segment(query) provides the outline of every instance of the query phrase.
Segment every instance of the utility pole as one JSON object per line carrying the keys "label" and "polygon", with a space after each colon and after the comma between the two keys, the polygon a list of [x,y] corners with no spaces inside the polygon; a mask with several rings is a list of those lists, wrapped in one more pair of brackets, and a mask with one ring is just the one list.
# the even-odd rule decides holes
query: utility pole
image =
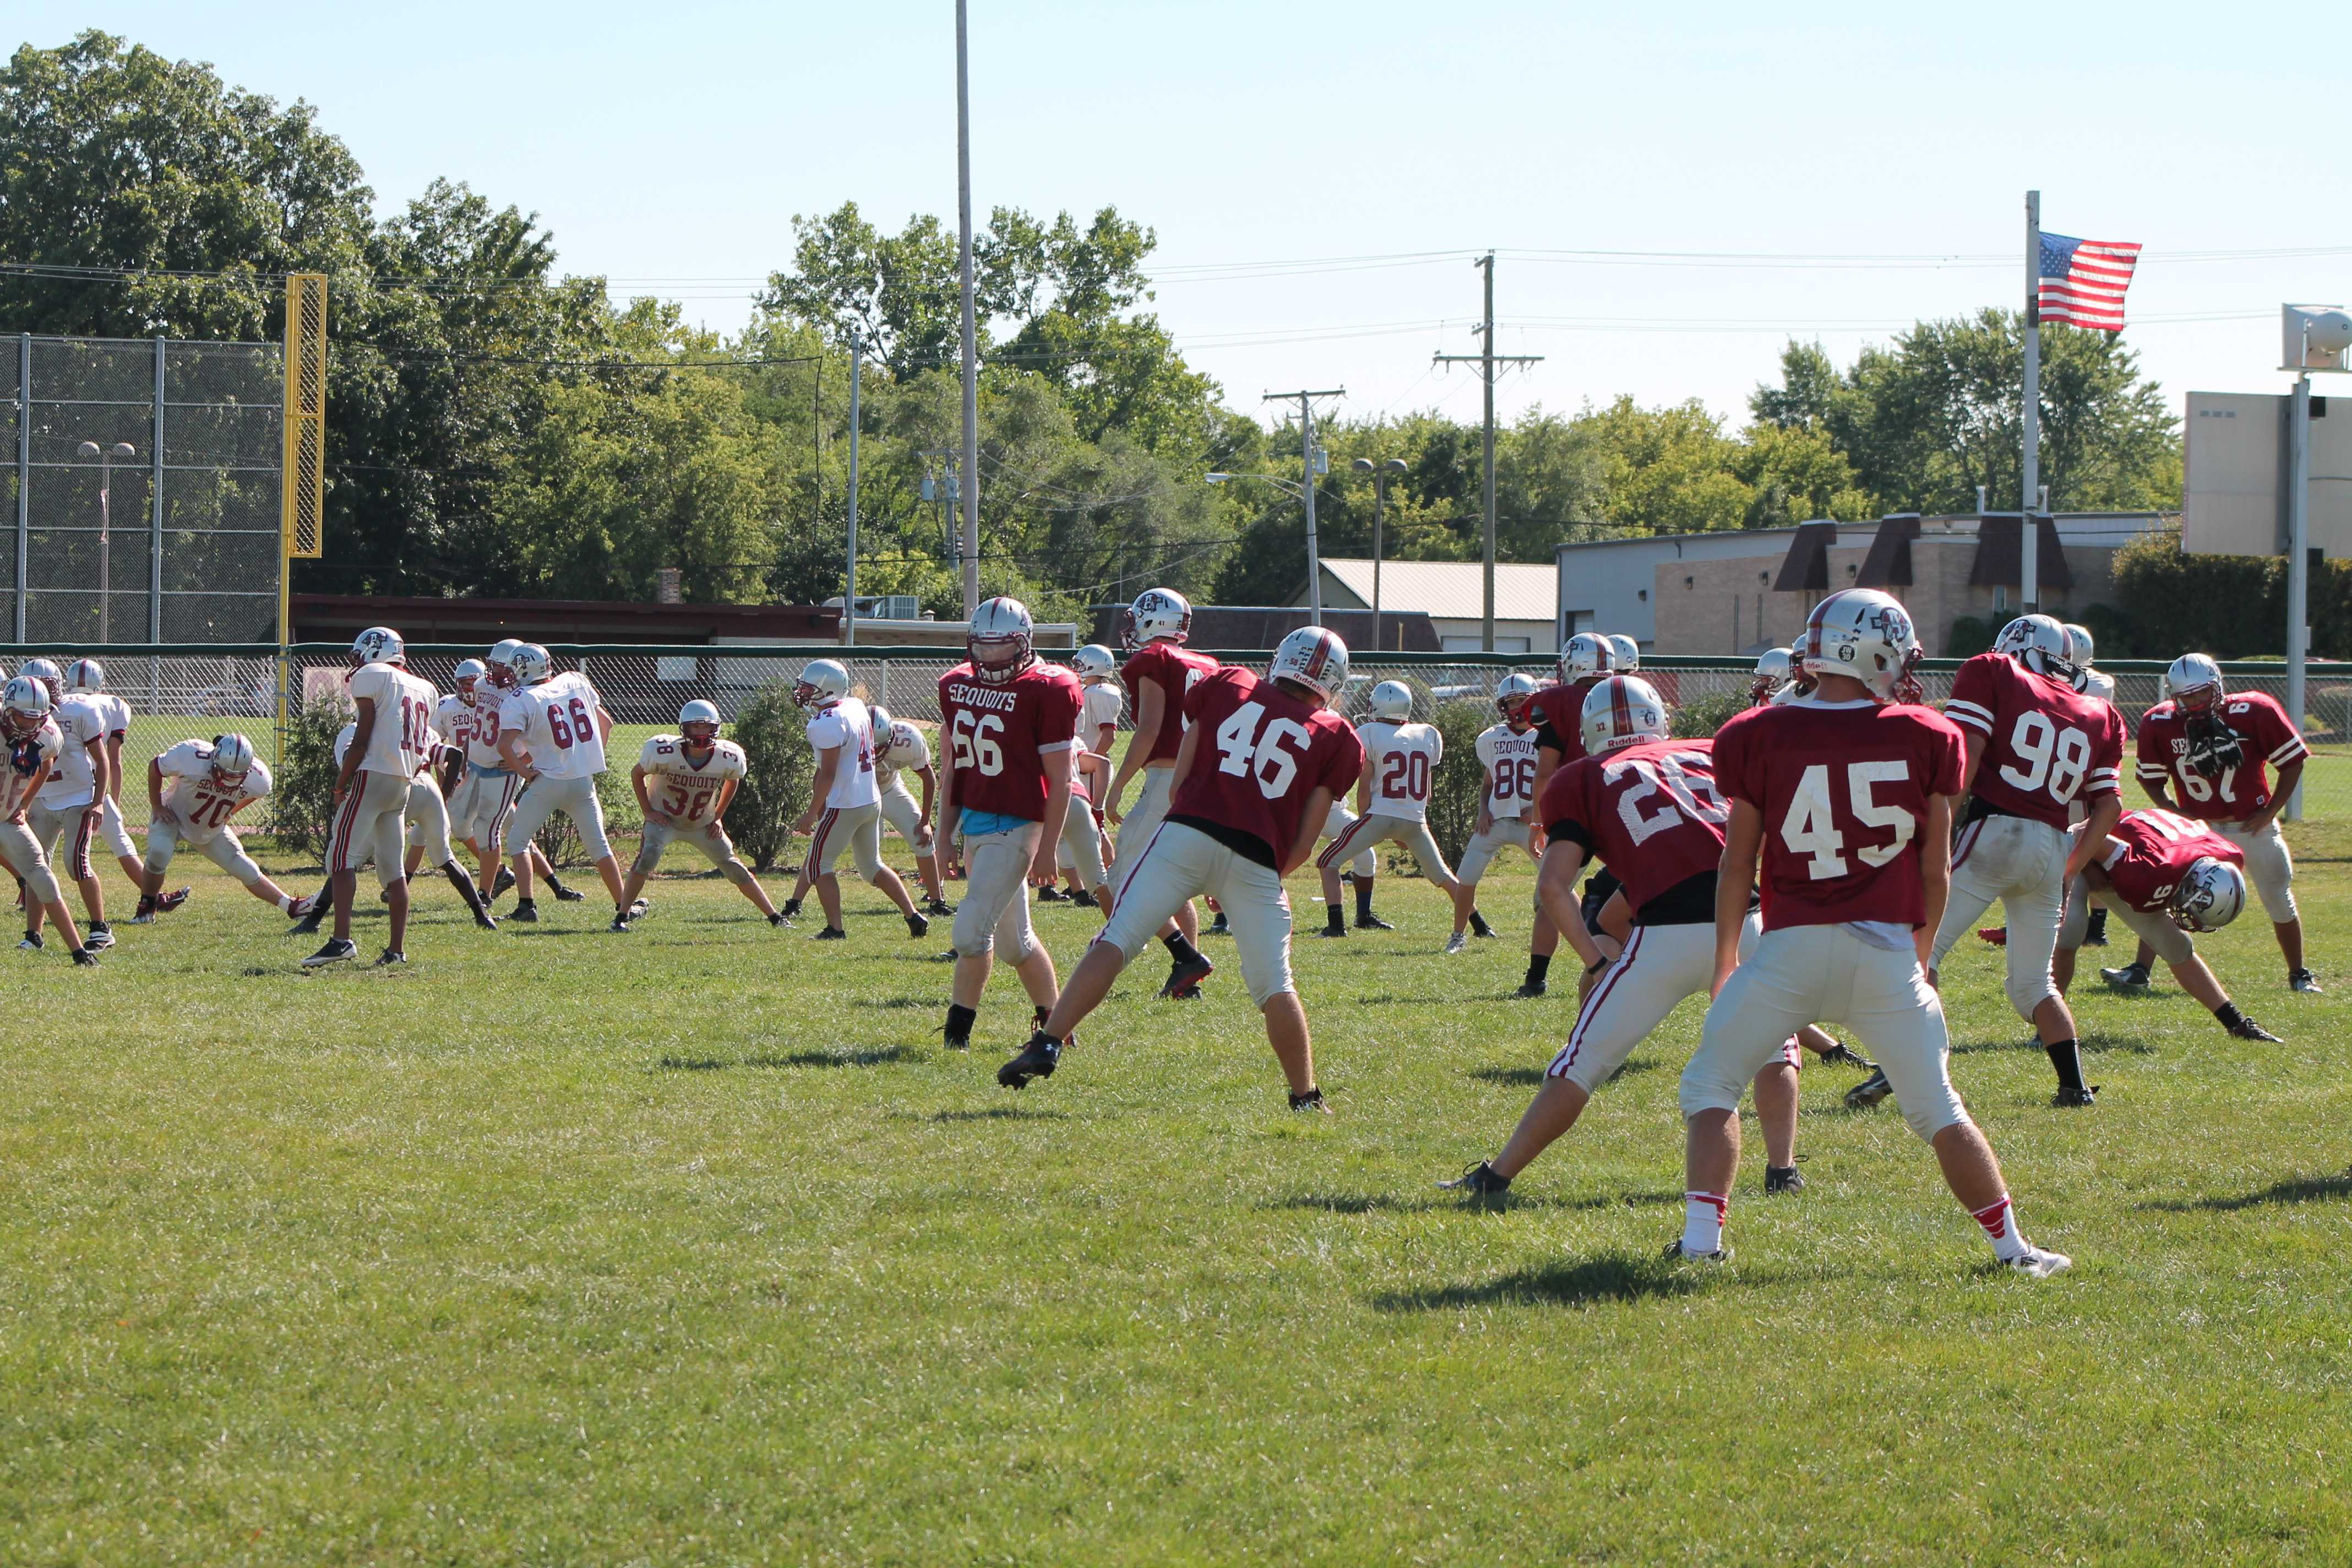
{"label": "utility pole", "polygon": [[1320,625],[1322,620],[1316,504],[1317,449],[1314,436],[1312,399],[1346,395],[1343,388],[1264,395],[1262,401],[1298,401],[1301,413],[1303,467],[1302,498],[1305,510],[1306,545],[1307,560],[1310,624]]}
{"label": "utility pole", "polygon": [[977,412],[977,371],[970,134],[967,0],[956,0],[956,31],[961,292],[961,350],[962,385],[961,478],[963,530],[963,600],[967,622],[975,614],[979,602],[980,535]]}
{"label": "utility pole", "polygon": [[1487,653],[1495,651],[1495,580],[1497,542],[1495,445],[1496,441],[1495,389],[1498,365],[1538,363],[1543,356],[1531,355],[1498,356],[1495,352],[1495,253],[1491,251],[1473,263],[1486,273],[1481,353],[1475,355],[1433,355],[1433,363],[1477,363],[1484,382],[1483,461],[1483,602],[1482,648]]}
{"label": "utility pole", "polygon": [[2026,193],[2026,296],[2022,333],[2021,457],[2021,512],[2020,615],[2040,610],[2038,504],[2046,510],[2039,482],[2039,430],[2041,237],[2039,191]]}
{"label": "utility pole", "polygon": [[857,514],[860,445],[860,400],[864,344],[861,337],[854,333],[851,338],[850,377],[849,448],[846,492],[846,563],[842,627],[845,647],[856,646],[856,596]]}

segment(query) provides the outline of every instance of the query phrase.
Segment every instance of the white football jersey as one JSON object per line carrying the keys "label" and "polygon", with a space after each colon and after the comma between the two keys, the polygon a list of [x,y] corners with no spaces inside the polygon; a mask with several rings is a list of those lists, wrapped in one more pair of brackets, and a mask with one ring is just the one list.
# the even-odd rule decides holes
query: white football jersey
{"label": "white football jersey", "polygon": [[831,809],[853,808],[875,803],[879,798],[870,710],[857,699],[845,696],[807,721],[806,735],[813,750],[840,749],[841,753],[825,804]]}
{"label": "white football jersey", "polygon": [[1476,753],[1487,777],[1486,808],[1496,821],[1519,821],[1534,805],[1538,751],[1536,731],[1515,731],[1506,723],[1498,723],[1481,732],[1475,742]]}
{"label": "white football jersey", "polygon": [[45,717],[40,728],[30,737],[10,741],[9,767],[4,789],[0,789],[0,817],[12,816],[26,804],[32,776],[45,763],[53,764],[64,744],[62,734],[54,721]]}
{"label": "white football jersey", "polygon": [[111,736],[119,738],[126,732],[131,717],[131,708],[125,699],[111,693],[87,694],[83,699],[96,705],[103,718],[107,732]]}
{"label": "white football jersey", "polygon": [[473,699],[458,698],[465,709],[465,718],[457,722],[458,732],[451,735],[452,743],[463,743],[468,768],[506,768],[498,742],[502,731],[500,711],[502,694],[484,681],[478,681]]}
{"label": "white football jersey", "polygon": [[2113,677],[2094,668],[2086,668],[2082,671],[2084,679],[2081,688],[2084,694],[2110,702],[2114,702],[2116,687]]}
{"label": "white football jersey", "polygon": [[356,764],[362,770],[406,777],[414,774],[425,760],[431,744],[432,718],[439,698],[435,687],[399,667],[383,663],[364,665],[351,676],[350,689],[353,699],[369,698],[373,703],[374,720],[365,753]]}
{"label": "white football jersey", "polygon": [[605,771],[606,762],[602,733],[595,720],[601,699],[583,675],[570,670],[538,685],[508,693],[500,705],[498,721],[501,733],[517,732],[536,770],[544,776],[560,779],[594,776]]}
{"label": "white football jersey", "polygon": [[677,734],[659,734],[649,739],[641,752],[638,765],[646,775],[647,794],[655,808],[686,824],[706,822],[714,810],[722,785],[729,780],[740,780],[747,775],[747,760],[740,747],[733,742],[719,739],[698,764],[688,755],[684,740]]}
{"label": "white football jersey", "polygon": [[919,770],[930,764],[931,755],[928,742],[921,731],[909,721],[893,719],[887,736],[877,735],[877,793],[891,788],[899,770]]}
{"label": "white football jersey", "polygon": [[1359,726],[1358,733],[1366,750],[1365,776],[1370,782],[1367,813],[1412,821],[1425,821],[1435,770],[1442,758],[1443,743],[1439,731],[1430,723],[1375,721]]}
{"label": "white football jersey", "polygon": [[61,733],[61,746],[37,799],[40,805],[54,811],[89,805],[99,793],[98,774],[88,747],[93,742],[102,743],[106,733],[104,712],[87,697],[68,696],[52,710],[51,719]]}
{"label": "white football jersey", "polygon": [[[207,742],[191,739],[176,743],[156,760],[165,780],[163,802],[182,824],[182,836],[193,842],[205,842],[227,824],[235,812],[246,804],[269,795],[273,781],[268,767],[257,759],[237,790],[223,792],[213,781],[212,768],[215,748]],[[348,744],[338,746],[339,758]]]}
{"label": "white football jersey", "polygon": [[1084,687],[1081,739],[1091,751],[1103,725],[1116,725],[1124,709],[1124,695],[1119,686],[1113,682],[1102,682]]}

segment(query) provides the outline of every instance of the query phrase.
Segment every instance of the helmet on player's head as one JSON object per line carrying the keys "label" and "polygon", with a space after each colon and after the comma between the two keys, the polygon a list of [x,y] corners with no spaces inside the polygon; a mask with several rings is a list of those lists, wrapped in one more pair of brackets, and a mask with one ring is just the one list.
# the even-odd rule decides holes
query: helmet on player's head
{"label": "helmet on player's head", "polygon": [[356,666],[376,663],[399,663],[404,660],[404,644],[399,633],[388,627],[377,626],[363,631],[354,638],[351,652],[352,662]]}
{"label": "helmet on player's head", "polygon": [[1327,707],[1331,705],[1335,695],[1344,689],[1348,679],[1350,655],[1344,642],[1334,631],[1310,625],[1289,632],[1279,643],[1269,663],[1268,679],[1291,680],[1312,689]]}
{"label": "helmet on player's head", "polygon": [[470,658],[458,662],[453,675],[453,683],[462,696],[471,699],[474,685],[488,673],[484,660]]}
{"label": "helmet on player's head", "polygon": [[847,669],[836,660],[821,659],[813,661],[803,668],[794,685],[792,697],[796,706],[805,709],[814,706],[821,710],[835,704],[848,694],[851,683]]}
{"label": "helmet on player's head", "polygon": [[1801,668],[1817,676],[1838,675],[1856,679],[1881,702],[1917,700],[1918,686],[1914,668],[1924,656],[1905,607],[1891,595],[1878,590],[1855,588],[1830,595],[1813,608],[1796,652]]}
{"label": "helmet on player's head", "polygon": [[1570,637],[1560,649],[1558,661],[1559,678],[1564,684],[1589,677],[1611,673],[1615,668],[1616,651],[1607,637],[1590,633],[1579,633]]}
{"label": "helmet on player's head", "polygon": [[2217,704],[2224,693],[2223,677],[2217,661],[2200,652],[2183,655],[2170,664],[2164,677],[2164,689],[2183,710],[2200,710]]}
{"label": "helmet on player's head", "polygon": [[1035,662],[1032,643],[1034,623],[1026,605],[1010,596],[998,596],[983,601],[975,609],[968,627],[967,650],[976,679],[993,684],[1013,680]]}
{"label": "helmet on player's head", "polygon": [[2032,614],[2013,618],[1997,637],[1993,650],[2012,657],[2027,668],[2056,679],[2071,680],[2076,670],[2070,654],[2070,637],[2063,625],[2047,615]]}
{"label": "helmet on player's head", "polygon": [[96,659],[85,658],[73,661],[65,668],[63,690],[74,694],[94,694],[104,690],[105,672],[101,664]]}
{"label": "helmet on player's head", "polygon": [[1071,659],[1071,667],[1084,684],[1096,684],[1111,679],[1117,673],[1117,660],[1110,649],[1099,644],[1089,644],[1076,650]]}
{"label": "helmet on player's head", "polygon": [[10,734],[21,738],[35,733],[48,713],[50,706],[47,691],[38,679],[20,674],[10,679],[4,689],[0,689],[0,721],[4,721]]}
{"label": "helmet on player's head", "polygon": [[1607,634],[1607,639],[1611,644],[1615,658],[1614,669],[1616,673],[1631,674],[1638,671],[1640,662],[1639,645],[1633,637],[1622,634]]}
{"label": "helmet on player's head", "polygon": [[1760,704],[1768,701],[1792,679],[1796,672],[1796,660],[1790,649],[1783,647],[1767,648],[1759,656],[1751,681],[1751,702]]}
{"label": "helmet on player's head", "polygon": [[211,773],[224,784],[241,782],[255,765],[256,751],[251,742],[244,734],[232,732],[214,737]]}
{"label": "helmet on player's head", "polygon": [[2215,931],[2230,924],[2243,909],[2246,889],[2242,872],[2235,864],[2212,857],[2200,857],[2190,864],[2166,900],[2165,913],[2178,925],[2189,931],[2203,932]]}
{"label": "helmet on player's head", "polygon": [[888,731],[897,720],[887,710],[877,704],[868,704],[869,720],[877,749],[886,744]]}
{"label": "helmet on player's head", "polygon": [[[716,705],[706,700],[696,699],[686,702],[680,710],[677,720],[681,735],[690,742],[708,744],[717,740],[722,718]],[[695,732],[697,726],[708,726],[707,732],[699,735]]]}
{"label": "helmet on player's head", "polygon": [[1413,693],[1409,686],[1393,679],[1378,682],[1370,691],[1369,711],[1371,718],[1378,721],[1402,722],[1411,719],[1414,704]]}
{"label": "helmet on player's head", "polygon": [[520,639],[509,637],[500,640],[488,650],[486,658],[488,678],[493,688],[512,689],[520,684],[514,664],[515,658],[528,645]]}
{"label": "helmet on player's head", "polygon": [[2087,668],[2093,664],[2095,649],[2095,638],[2089,628],[2078,623],[2065,623],[2063,627],[2067,638],[2069,660],[2079,668]]}
{"label": "helmet on player's head", "polygon": [[544,647],[534,643],[523,642],[514,649],[508,662],[516,685],[526,688],[542,683],[551,679],[553,673],[551,654]]}
{"label": "helmet on player's head", "polygon": [[1150,641],[1163,638],[1181,643],[1188,636],[1192,612],[1188,598],[1173,589],[1153,588],[1140,593],[1122,616],[1120,634],[1123,647],[1132,650]]}
{"label": "helmet on player's head", "polygon": [[1667,735],[1667,717],[1663,699],[1653,685],[1637,676],[1612,675],[1595,683],[1585,695],[1580,721],[1586,753],[1596,754],[1641,741],[1661,739]]}
{"label": "helmet on player's head", "polygon": [[1506,721],[1517,727],[1531,723],[1532,718],[1528,706],[1540,688],[1535,677],[1522,671],[1513,671],[1504,677],[1498,684],[1496,695],[1496,708]]}
{"label": "helmet on player's head", "polygon": [[35,658],[25,661],[19,668],[17,674],[42,682],[53,708],[62,688],[62,674],[56,663],[45,658]]}

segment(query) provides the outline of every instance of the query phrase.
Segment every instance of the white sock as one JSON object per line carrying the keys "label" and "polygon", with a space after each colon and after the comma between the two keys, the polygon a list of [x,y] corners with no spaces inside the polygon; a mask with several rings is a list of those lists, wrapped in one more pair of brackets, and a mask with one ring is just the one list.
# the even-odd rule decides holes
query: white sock
{"label": "white sock", "polygon": [[1974,1217],[1988,1236],[1999,1258],[2006,1262],[2025,1255],[2030,1249],[2015,1221],[2011,1198],[2005,1194],[1993,1204],[1974,1213]]}
{"label": "white sock", "polygon": [[295,901],[291,896],[281,892],[278,896],[277,902],[278,906],[281,912],[291,913]]}
{"label": "white sock", "polygon": [[1723,1226],[1727,1208],[1727,1198],[1724,1195],[1697,1192],[1685,1192],[1685,1223],[1682,1244],[1685,1253],[1696,1256],[1705,1256],[1720,1250]]}

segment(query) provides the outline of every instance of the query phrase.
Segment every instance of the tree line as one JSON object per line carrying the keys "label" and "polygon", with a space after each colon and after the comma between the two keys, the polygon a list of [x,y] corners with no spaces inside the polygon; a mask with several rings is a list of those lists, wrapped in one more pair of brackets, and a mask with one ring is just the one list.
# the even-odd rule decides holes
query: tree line
{"label": "tree line", "polygon": [[[58,48],[20,47],[0,75],[0,329],[70,335],[272,340],[282,334],[282,275],[326,273],[331,320],[326,558],[296,566],[298,591],[647,600],[660,567],[678,567],[690,601],[812,602],[842,591],[851,339],[862,342],[859,590],[911,594],[945,617],[961,610],[948,485],[960,439],[957,243],[951,226],[919,214],[892,232],[850,204],[795,220],[795,246],[740,333],[703,332],[656,300],[613,301],[602,279],[562,275],[553,238],[529,212],[441,180],[381,219],[358,159],[306,103],[287,106],[226,84],[215,71],[91,31]],[[1108,205],[1087,217],[995,208],[974,247],[982,351],[982,580],[1057,619],[1160,582],[1219,603],[1281,603],[1303,585],[1303,521],[1297,502],[1269,486],[1207,487],[1210,469],[1297,476],[1297,434],[1227,407],[1218,384],[1189,365],[1150,305],[1154,232]],[[1791,342],[1737,426],[1696,402],[1528,411],[1498,434],[1498,545],[1506,560],[1547,561],[1564,537],[1754,527],[1973,508],[1978,484],[2004,500],[2016,494],[2021,337],[2014,313],[1989,310],[1969,320],[1924,322],[1841,368],[1819,345]],[[2181,474],[2177,421],[2120,340],[2060,327],[2044,332],[2042,469],[2061,510],[2177,505]],[[1359,455],[1408,465],[1391,490],[1385,548],[1398,558],[1472,558],[1479,548],[1480,432],[1433,412],[1368,417],[1341,409],[1318,427],[1331,471],[1318,482],[1319,525],[1327,554],[1369,552],[1372,495],[1347,466]]]}

